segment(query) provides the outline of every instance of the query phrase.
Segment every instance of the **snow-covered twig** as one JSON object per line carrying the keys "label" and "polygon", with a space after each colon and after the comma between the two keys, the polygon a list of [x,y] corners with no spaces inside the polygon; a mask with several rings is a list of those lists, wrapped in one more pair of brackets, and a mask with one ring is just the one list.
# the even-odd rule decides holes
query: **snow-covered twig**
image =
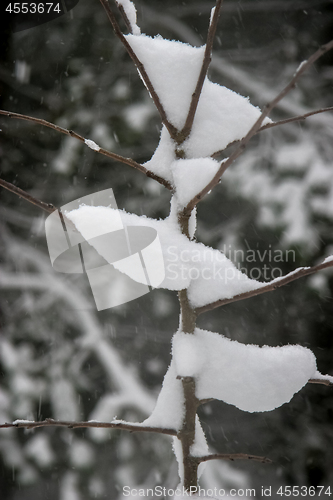
{"label": "snow-covered twig", "polygon": [[295,270],[287,274],[286,276],[277,278],[263,287],[236,295],[234,297],[222,299],[203,306],[196,309],[195,312],[198,315],[216,308],[233,302],[242,300],[274,290],[289,283],[302,277],[310,275],[322,270],[333,266],[333,259],[328,258],[322,263],[312,267],[303,267]]}
{"label": "snow-covered twig", "polygon": [[119,10],[127,28],[129,32],[129,33],[133,33],[133,29],[129,19],[127,15],[123,5],[116,0],[116,3]]}
{"label": "snow-covered twig", "polygon": [[111,9],[107,0],[99,0],[104,8],[107,15],[111,23],[113,28],[116,35],[122,43],[136,66],[145,85],[149,92],[160,115],[162,122],[165,126],[173,139],[176,139],[178,131],[169,121],[165,111],[158,95],[155,90],[149,77],[146,71],[144,66],[135,53],[122,32],[116,19]]}
{"label": "snow-covered twig", "polygon": [[250,140],[260,129],[264,120],[282,99],[295,87],[297,82],[303,73],[310,67],[324,54],[333,48],[333,40],[327,43],[328,44],[323,45],[305,61],[298,68],[293,77],[277,96],[264,107],[261,114],[244,138],[240,141],[238,146],[234,152],[230,156],[230,157],[222,162],[216,174],[213,178],[186,206],[183,211],[184,214],[190,214],[193,209],[207,193],[211,191],[219,182],[223,174],[227,169],[245,150]]}
{"label": "snow-covered twig", "polygon": [[79,140],[95,151],[112,159],[128,165],[132,167],[158,182],[171,191],[172,187],[169,182],[157,175],[151,172],[146,168],[131,158],[127,158],[107,150],[96,145],[90,140],[71,130],[66,129],[43,119],[38,118],[22,114],[1,110],[0,111],[0,115],[6,116],[12,118],[20,119],[36,123],[40,125],[45,126],[61,133]]}
{"label": "snow-covered twig", "polygon": [[189,135],[191,131],[195,115],[203,86],[211,60],[213,44],[214,40],[221,9],[223,0],[217,0],[209,27],[208,31],[204,57],[202,65],[196,86],[194,93],[193,93],[191,102],[187,117],[183,128],[179,135],[180,142],[183,142]]}
{"label": "snow-covered twig", "polygon": [[175,436],[177,435],[177,431],[173,429],[162,428],[146,426],[143,426],[139,424],[134,424],[127,422],[120,421],[108,422],[85,421],[79,422],[73,421],[59,421],[49,418],[42,421],[36,421],[18,420],[11,423],[0,424],[0,428],[10,428],[14,427],[18,428],[33,429],[41,427],[48,427],[52,426],[65,427],[73,429],[78,428],[111,428],[125,430],[132,432],[146,432],[157,433]]}

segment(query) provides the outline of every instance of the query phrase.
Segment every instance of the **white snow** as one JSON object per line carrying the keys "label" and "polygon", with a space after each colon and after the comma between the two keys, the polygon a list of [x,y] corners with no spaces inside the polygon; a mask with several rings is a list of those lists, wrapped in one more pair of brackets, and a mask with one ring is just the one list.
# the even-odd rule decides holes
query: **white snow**
{"label": "white snow", "polygon": [[146,426],[172,428],[178,431],[182,426],[184,415],[184,410],[183,389],[181,380],[176,378],[177,376],[177,370],[174,361],[172,361],[164,378],[162,388],[157,400],[156,405],[150,417],[141,423]]}
{"label": "white snow", "polygon": [[204,361],[197,347],[197,343],[192,339],[194,339],[193,335],[188,333],[178,332],[173,338],[172,342],[172,346],[173,358],[177,371],[177,375],[182,376],[186,376],[193,377],[202,369]]}
{"label": "white snow", "polygon": [[318,371],[317,370],[313,377],[315,379],[323,380],[327,380],[333,384],[333,376],[329,375],[326,374],[326,375],[323,374]]}
{"label": "white snow", "polygon": [[14,426],[15,425],[20,424],[24,424],[35,423],[35,421],[29,420],[20,419],[16,419],[16,420],[12,422]]}
{"label": "white snow", "polygon": [[[192,279],[188,288],[188,297],[192,307],[196,308],[226,298],[231,298],[242,293],[258,289],[267,284],[249,278],[246,274],[242,273],[222,252],[210,248],[200,243],[195,243],[192,248],[191,260],[187,265],[186,271]],[[186,257],[183,251],[183,258]],[[184,268],[181,272],[185,273]]]}
{"label": "white snow", "polygon": [[[261,112],[259,108],[252,105],[248,99],[232,91],[227,88],[211,82],[206,78],[199,101],[192,129],[191,135],[184,144],[184,149],[187,157],[192,158],[209,156],[218,151],[225,149],[227,145],[234,141],[242,139],[260,116]],[[265,119],[263,124],[270,122],[271,120]]]}
{"label": "white snow", "polygon": [[199,420],[198,416],[196,416],[195,429],[195,438],[194,442],[191,446],[190,448],[190,452],[192,456],[197,457],[208,455],[209,451],[209,450],[206,438]]}
{"label": "white snow", "polygon": [[[156,275],[156,287],[172,290],[180,290],[188,288],[189,298],[193,307],[199,307],[223,298],[230,298],[240,293],[259,288],[266,284],[249,278],[235,267],[233,263],[221,252],[194,241],[190,241],[180,232],[175,215],[175,206],[170,217],[164,220],[155,220],[146,217],[115,210],[108,207],[81,206],[80,208],[66,213],[67,217],[73,222],[78,230],[89,243],[94,246],[98,253],[109,262],[109,241],[101,239],[90,240],[92,236],[101,234],[108,228],[117,227],[114,222],[116,213],[124,226],[147,226],[155,229],[159,237],[165,269],[165,278],[159,281],[160,274]],[[152,251],[149,261],[151,264],[158,261],[159,248],[155,247]],[[116,268],[129,275],[129,271],[119,263],[112,263]],[[144,278],[134,274],[134,267],[131,276],[141,283],[145,283]],[[154,263],[153,267],[157,274],[157,266]],[[173,205],[177,202],[175,198]],[[156,254],[154,259],[154,250]]]}
{"label": "white snow", "polygon": [[141,30],[140,29],[137,25],[137,12],[135,6],[133,2],[129,0],[116,0],[118,5],[122,6],[129,21],[131,26],[133,35],[137,36],[141,34]]}
{"label": "white snow", "polygon": [[294,75],[298,74],[307,62],[307,60],[305,60],[301,62],[295,72]]}
{"label": "white snow", "polygon": [[170,167],[172,172],[178,200],[181,206],[185,206],[212,180],[220,167],[220,163],[211,158],[197,158],[193,159],[179,159],[171,163]]}
{"label": "white snow", "polygon": [[201,68],[204,51],[204,47],[195,47],[179,42],[166,40],[159,36],[154,38],[144,35],[138,36],[130,35],[126,35],[127,40],[143,65],[157,93],[166,112],[168,118],[171,123],[178,128],[182,128],[185,122],[191,100]]}
{"label": "white snow", "polygon": [[[201,68],[205,47],[195,47],[179,42],[166,40],[159,36],[153,38],[143,35],[139,36],[127,35],[128,41],[144,66],[167,114],[169,121],[180,130],[184,126],[191,100]],[[188,158],[200,158],[205,157],[225,148],[228,144],[243,137],[248,131],[261,114],[260,109],[250,104],[249,100],[228,89],[206,79],[203,86],[194,121],[191,134],[183,146]],[[165,137],[161,137],[160,147],[165,148],[162,142]],[[263,123],[270,122],[267,118]]]}
{"label": "white snow", "polygon": [[213,18],[215,13],[216,7],[214,7],[211,9],[210,20],[210,25],[212,24]]}
{"label": "white snow", "polygon": [[95,151],[100,151],[101,148],[92,140],[88,139],[85,139],[85,144],[91,149]]}
{"label": "white snow", "polygon": [[[189,375],[196,379],[196,394],[199,399],[215,398],[235,406],[244,411],[255,412],[272,410],[287,402],[317,373],[315,357],[309,349],[296,345],[291,345],[280,347],[259,346],[242,344],[212,332],[196,329],[194,334],[176,333],[173,343],[173,351],[176,374],[183,376]],[[192,362],[192,357],[198,360],[197,370]]]}
{"label": "white snow", "polygon": [[332,262],[333,260],[333,255],[329,255],[331,256],[326,257],[323,262],[324,263]]}
{"label": "white snow", "polygon": [[160,141],[158,146],[154,154],[150,160],[144,164],[147,169],[163,178],[173,184],[173,178],[172,173],[170,167],[171,163],[176,159],[175,152],[176,144],[171,138],[165,126],[163,126],[161,132]]}
{"label": "white snow", "polygon": [[86,205],[81,205],[79,209],[73,210],[69,212],[65,212],[66,217],[70,219],[77,227],[86,240],[87,240],[115,231],[123,229],[123,224],[119,212],[103,206],[95,207],[99,209],[94,211],[94,207]]}
{"label": "white snow", "polygon": [[[195,439],[194,443],[190,446],[190,454],[195,457],[204,456],[209,454],[209,450],[205,435],[201,426],[200,421],[196,414],[195,427]],[[183,453],[181,443],[177,437],[173,437],[173,450],[177,460],[178,464],[178,471],[181,482],[180,485],[183,485],[184,479],[183,457]],[[206,463],[204,462],[199,464],[198,471],[198,477],[199,479],[206,467]]]}
{"label": "white snow", "polygon": [[197,224],[197,207],[194,207],[194,208],[191,213],[188,224],[189,235],[191,239],[193,239],[195,235]]}

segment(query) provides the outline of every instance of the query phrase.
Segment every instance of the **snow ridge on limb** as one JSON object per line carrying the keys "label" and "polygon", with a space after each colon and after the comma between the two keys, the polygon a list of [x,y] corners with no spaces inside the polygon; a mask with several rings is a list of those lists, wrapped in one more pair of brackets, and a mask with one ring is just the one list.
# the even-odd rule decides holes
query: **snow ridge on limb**
{"label": "snow ridge on limb", "polygon": [[[104,228],[111,226],[114,215],[120,216],[124,226],[148,226],[156,230],[160,240],[165,269],[165,279],[156,287],[179,291],[188,289],[189,297],[192,307],[198,307],[202,305],[203,295],[210,302],[217,298],[230,298],[238,294],[265,286],[265,284],[252,279],[242,272],[221,252],[197,242],[190,241],[180,230],[174,213],[164,220],[156,220],[146,217],[115,210],[108,207],[97,207],[82,205],[80,208],[66,213],[66,217],[71,221],[86,240],[90,240],[91,231],[99,231],[102,235]],[[108,263],[109,261],[109,251],[108,242],[96,239],[89,242]],[[179,200],[175,196],[175,204]],[[214,160],[205,159],[214,162]]]}
{"label": "snow ridge on limb", "polygon": [[117,429],[126,430],[130,432],[154,432],[174,436],[177,432],[173,429],[143,426],[143,424],[127,422],[120,420],[115,420],[111,422],[101,422],[92,420],[86,421],[61,421],[48,418],[42,421],[31,421],[18,419],[11,423],[0,424],[0,428],[9,428],[13,427],[20,428],[33,429],[41,427],[54,427],[54,426],[71,428],[72,429],[78,428],[103,429]]}
{"label": "snow ridge on limb", "polygon": [[194,119],[201,94],[204,83],[211,60],[213,44],[220,15],[223,0],[217,0],[216,5],[211,11],[211,15],[207,37],[204,56],[201,69],[199,74],[194,93],[193,93],[186,120],[184,126],[179,135],[179,140],[182,142],[190,135]]}
{"label": "snow ridge on limb", "polygon": [[[274,347],[249,345],[242,344],[215,333],[196,328],[194,334],[179,332],[173,337],[173,349],[174,361],[177,373],[182,377],[189,376],[195,378],[196,390],[196,397],[200,400],[217,399],[233,405],[244,411],[253,412],[270,411],[289,401],[317,372],[316,361],[312,352],[308,349],[297,345],[293,346]],[[197,363],[193,363],[193,359],[197,359]]]}
{"label": "snow ridge on limb", "polygon": [[315,273],[322,270],[333,266],[333,256],[328,256],[322,263],[312,267],[304,267],[298,268],[292,271],[285,276],[278,277],[267,284],[261,282],[261,286],[256,289],[241,293],[229,298],[220,299],[210,303],[196,307],[196,314],[198,315],[226,304],[237,301],[242,300],[264,293],[272,291],[295,280]]}
{"label": "snow ridge on limb", "polygon": [[175,138],[178,132],[178,131],[169,121],[166,115],[164,108],[156,91],[148,75],[144,66],[132,48],[125,36],[122,32],[114,15],[109,5],[108,0],[100,0],[101,3],[111,23],[113,28],[116,35],[124,46],[132,60],[137,68],[140,75],[149,93],[152,98],[157,109],[161,117],[162,122],[166,127],[169,132],[171,137]]}
{"label": "snow ridge on limb", "polygon": [[137,24],[137,12],[134,3],[130,0],[116,0],[116,3],[123,17],[128,28],[133,35],[140,35],[141,31]]}

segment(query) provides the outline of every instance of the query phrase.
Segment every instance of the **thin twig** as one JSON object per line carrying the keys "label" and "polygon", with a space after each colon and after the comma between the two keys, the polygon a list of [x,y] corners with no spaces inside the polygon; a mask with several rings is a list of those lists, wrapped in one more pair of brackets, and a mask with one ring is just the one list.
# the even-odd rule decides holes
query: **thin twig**
{"label": "thin twig", "polygon": [[[333,111],[333,106],[319,109],[305,113],[306,114],[296,116],[281,120],[270,123],[260,127],[256,134],[266,130],[272,128],[282,125],[300,121],[305,121],[309,117],[318,114],[330,111]],[[235,140],[227,145],[224,149],[213,153],[212,158],[219,155],[228,148],[235,145],[240,143],[240,140]]]}
{"label": "thin twig", "polygon": [[[36,123],[40,125],[45,126],[54,130],[61,133],[74,138],[86,144],[89,144],[88,140],[79,134],[71,130],[66,129],[43,119],[38,118],[22,114],[7,111],[3,110],[0,110],[0,115],[2,115],[11,118],[19,119]],[[127,158],[107,150],[98,146],[94,151],[110,158],[128,165],[134,168],[149,177],[155,180],[161,184],[168,189],[172,191],[172,187],[170,183],[161,177],[155,174],[147,169],[142,165],[138,163],[134,160],[130,158]]]}
{"label": "thin twig", "polygon": [[180,142],[184,142],[189,135],[191,131],[195,115],[203,86],[208,70],[211,60],[213,44],[222,4],[223,0],[217,0],[213,16],[209,26],[204,56],[202,65],[194,93],[192,94],[192,98],[185,124],[179,135]]}
{"label": "thin twig", "polygon": [[234,302],[242,300],[265,293],[272,291],[302,277],[310,275],[315,273],[319,271],[333,266],[333,260],[327,261],[312,267],[303,267],[295,270],[283,277],[277,279],[258,289],[248,291],[234,296],[234,297],[222,299],[206,305],[195,309],[195,313],[198,315],[224,305]]}
{"label": "thin twig", "polygon": [[267,124],[261,127],[258,131],[259,132],[278,126],[298,121],[302,121],[311,116],[329,111],[333,111],[333,105],[332,107],[328,107],[308,112],[303,115],[301,115],[270,123]]}
{"label": "thin twig", "polygon": [[225,160],[221,164],[219,169],[213,179],[191,200],[180,214],[186,214],[190,213],[200,200],[218,184],[222,175],[227,169],[245,150],[250,140],[260,129],[264,120],[276,106],[295,86],[301,75],[318,59],[324,54],[333,48],[333,40],[327,43],[328,44],[323,45],[305,61],[302,63],[296,71],[293,77],[277,96],[264,107],[261,114],[244,138],[240,141],[238,146],[234,152]]}
{"label": "thin twig", "polygon": [[48,427],[55,426],[71,428],[105,428],[126,430],[130,432],[147,432],[165,434],[175,436],[177,435],[177,431],[173,429],[146,426],[120,421],[116,421],[108,423],[104,422],[88,421],[77,422],[71,421],[60,421],[48,418],[43,421],[30,421],[20,420],[10,423],[1,424],[0,428],[10,428],[14,427],[19,428],[33,429],[41,427]]}
{"label": "thin twig", "polygon": [[122,17],[129,32],[130,33],[132,34],[133,33],[132,26],[129,20],[124,8],[122,4],[121,4],[117,2],[119,1],[115,0],[119,11]]}
{"label": "thin twig", "polygon": [[230,454],[225,454],[215,453],[217,454],[212,454],[199,457],[192,457],[195,459],[200,463],[206,461],[218,459],[222,459],[231,461],[238,460],[248,460],[257,461],[263,463],[273,463],[271,462],[273,461],[266,457],[259,456],[242,453]]}
{"label": "thin twig", "polygon": [[6,189],[14,193],[20,197],[33,204],[37,206],[47,212],[51,213],[58,209],[52,204],[46,203],[34,197],[23,190],[12,184],[2,179],[0,179],[0,185]]}
{"label": "thin twig", "polygon": [[178,131],[169,121],[163,106],[158,95],[155,90],[153,85],[146,71],[144,66],[135,53],[126,38],[122,32],[116,19],[109,5],[107,0],[100,0],[111,23],[113,28],[116,35],[122,43],[136,66],[149,92],[160,115],[162,122],[165,126],[169,132],[170,136],[175,140],[177,136]]}
{"label": "thin twig", "polygon": [[327,386],[333,386],[333,382],[329,381],[331,380],[323,379],[310,379],[309,378],[308,383],[317,384],[319,384]]}

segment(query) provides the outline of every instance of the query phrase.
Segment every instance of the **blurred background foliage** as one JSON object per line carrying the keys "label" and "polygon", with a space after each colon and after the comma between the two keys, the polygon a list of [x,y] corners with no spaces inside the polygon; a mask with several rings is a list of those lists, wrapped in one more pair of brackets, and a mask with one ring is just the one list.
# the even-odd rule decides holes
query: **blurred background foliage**
{"label": "blurred background foliage", "polygon": [[[0,421],[48,418],[110,420],[115,417],[142,421],[151,411],[170,359],[170,340],[178,325],[178,304],[176,294],[159,289],[129,304],[97,313],[93,310],[80,312],[90,288],[82,278],[53,273],[47,252],[44,231],[45,213],[1,188],[0,199],[0,325]],[[199,205],[197,239],[220,249],[255,278],[270,279],[300,266],[315,264],[333,252],[333,113],[263,132],[253,139],[247,152],[228,171],[217,188]],[[114,35],[99,1],[83,0],[61,19],[15,34],[9,25],[1,29],[0,108],[32,115],[71,129],[113,151],[141,162],[148,161],[157,145],[160,131],[160,119],[127,54]],[[3,500],[89,500],[95,498],[120,499],[122,485],[151,487],[158,484],[174,487],[177,483],[177,469],[168,438],[152,435],[50,428],[27,432],[12,429],[0,431],[0,492]],[[220,402],[206,404],[200,411],[210,445],[219,452],[242,452],[270,456],[273,465],[210,463],[202,480],[207,486],[234,487],[270,485],[332,485],[333,389],[308,384],[288,405],[269,413],[248,414]],[[250,98],[253,104],[263,106],[293,74],[300,62],[333,36],[333,5],[331,0],[225,0],[209,78]],[[1,117],[0,176],[40,199],[58,206],[90,193],[112,187],[120,209],[157,218],[168,216],[170,195],[163,187],[127,166],[110,161],[74,139],[27,122]],[[200,317],[200,326],[242,342],[276,346],[295,342],[312,349],[316,355],[320,372],[333,374],[333,346],[332,273],[328,270],[266,295],[226,306]],[[138,19],[143,32],[198,45],[204,43],[212,1],[137,0]],[[280,119],[332,104],[333,52],[320,59],[274,112],[272,119]],[[272,258],[278,250],[283,257],[277,262]],[[248,258],[252,249],[256,260]]]}

